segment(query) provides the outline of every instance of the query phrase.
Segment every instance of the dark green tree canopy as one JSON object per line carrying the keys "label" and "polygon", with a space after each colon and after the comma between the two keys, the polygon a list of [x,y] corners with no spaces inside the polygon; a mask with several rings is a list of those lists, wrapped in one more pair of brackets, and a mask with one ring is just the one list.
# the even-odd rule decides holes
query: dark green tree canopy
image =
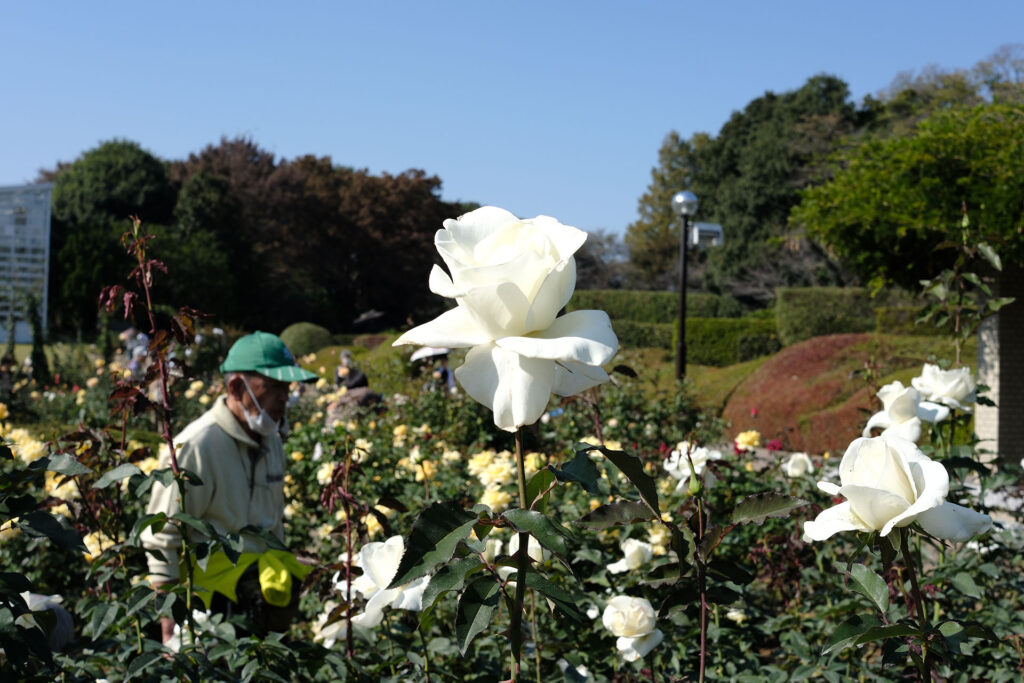
{"label": "dark green tree canopy", "polygon": [[836,172],[831,181],[807,190],[792,217],[793,222],[824,242],[865,280],[877,287],[891,282],[915,289],[920,281],[948,266],[949,253],[933,249],[945,240],[959,240],[962,211],[966,207],[973,228],[988,240],[1002,243],[1004,259],[1020,261],[1024,253],[1024,104],[987,104],[974,107],[940,110],[921,122],[910,136],[874,138],[835,157]]}

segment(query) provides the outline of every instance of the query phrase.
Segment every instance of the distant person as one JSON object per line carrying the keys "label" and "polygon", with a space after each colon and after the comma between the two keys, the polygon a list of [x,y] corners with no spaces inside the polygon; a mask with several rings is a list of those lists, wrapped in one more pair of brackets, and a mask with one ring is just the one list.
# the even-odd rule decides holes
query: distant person
{"label": "distant person", "polygon": [[339,388],[343,387],[350,390],[362,387],[368,387],[368,379],[365,373],[361,370],[353,363],[351,353],[347,350],[342,350],[339,356],[339,363],[335,375],[335,385]]}
{"label": "distant person", "polygon": [[457,388],[453,370],[451,370],[448,364],[448,355],[445,354],[438,357],[438,364],[434,371],[433,375],[439,387],[447,393],[452,394],[457,393]]}

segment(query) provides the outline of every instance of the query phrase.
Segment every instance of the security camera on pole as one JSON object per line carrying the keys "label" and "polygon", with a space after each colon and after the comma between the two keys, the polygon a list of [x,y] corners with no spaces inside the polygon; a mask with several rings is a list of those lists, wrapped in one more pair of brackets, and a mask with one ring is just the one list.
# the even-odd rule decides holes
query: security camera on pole
{"label": "security camera on pole", "polygon": [[698,206],[698,197],[692,192],[686,191],[676,193],[672,200],[673,209],[682,217],[682,227],[680,241],[680,279],[679,292],[680,296],[679,313],[679,324],[676,359],[675,375],[677,380],[681,380],[685,376],[686,356],[685,327],[686,311],[687,251],[687,244],[689,240],[690,224],[690,218],[696,214]]}

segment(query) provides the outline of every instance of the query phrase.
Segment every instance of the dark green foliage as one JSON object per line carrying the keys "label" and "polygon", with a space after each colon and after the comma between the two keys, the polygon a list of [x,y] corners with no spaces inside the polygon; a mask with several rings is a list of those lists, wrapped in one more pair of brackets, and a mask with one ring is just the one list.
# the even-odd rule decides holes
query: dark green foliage
{"label": "dark green foliage", "polygon": [[[774,320],[753,318],[687,318],[687,358],[690,363],[722,367],[776,352],[782,347]],[[625,320],[613,321],[613,327],[623,347],[651,347],[675,350],[678,323],[641,323]]]}
{"label": "dark green foliage", "polygon": [[50,315],[55,325],[71,330],[92,329],[97,317],[97,296],[102,286],[123,281],[126,263],[119,242],[121,234],[129,228],[129,216],[137,215],[148,224],[165,224],[170,220],[176,195],[169,182],[164,163],[134,142],[114,139],[86,152],[57,174],[54,185],[51,242],[51,261],[61,266],[50,270]]}
{"label": "dark green foliage", "polygon": [[848,100],[847,84],[832,76],[817,75],[796,90],[778,94],[767,92],[733,115],[714,138],[700,132],[687,141],[671,132],[659,152],[659,164],[652,172],[652,183],[639,202],[640,219],[630,226],[626,239],[639,274],[652,286],[663,285],[667,273],[677,267],[681,221],[671,211],[670,197],[679,190],[692,189],[701,200],[697,220],[721,223],[725,234],[725,245],[708,250],[706,284],[744,300],[764,302],[771,299],[773,286],[789,284],[827,284],[841,282],[842,276],[830,259],[813,245],[790,234],[787,227],[789,211],[799,200],[799,189],[820,179],[826,169],[820,161],[838,146],[843,135],[855,130],[859,114]]}
{"label": "dark green foliage", "polygon": [[775,311],[779,334],[783,345],[788,346],[802,340],[821,335],[872,331],[875,327],[874,311],[867,291],[863,288],[812,287],[808,288],[780,288],[776,290]]}
{"label": "dark green foliage", "polygon": [[32,333],[32,346],[31,351],[32,373],[33,379],[38,383],[44,385],[50,382],[50,369],[44,347],[45,341],[45,332],[43,328],[39,300],[34,294],[27,294],[25,304]]}
{"label": "dark green foliage", "polygon": [[289,326],[280,333],[280,337],[285,344],[296,357],[316,352],[332,343],[331,332],[325,328],[310,322],[299,322]]}
{"label": "dark green foliage", "polygon": [[[566,307],[568,311],[592,309],[603,310],[615,321],[627,320],[640,323],[670,323],[678,318],[679,298],[678,293],[636,290],[577,290]],[[700,293],[687,293],[687,317],[712,318],[739,317],[742,313],[742,306],[731,296]]]}
{"label": "dark green foliage", "polygon": [[941,335],[942,331],[936,329],[934,325],[916,323],[922,312],[922,306],[881,306],[875,308],[875,331],[880,333],[931,336]]}
{"label": "dark green foliage", "polygon": [[1024,105],[989,104],[968,109],[956,108],[941,111],[920,123],[912,133],[903,137],[879,137],[855,146],[834,159],[836,170],[833,180],[807,191],[792,220],[823,241],[865,281],[877,288],[893,282],[915,290],[920,281],[951,265],[956,255],[951,249],[936,250],[945,241],[961,242],[960,223],[964,209],[968,212],[977,235],[995,245],[1006,261],[1018,261],[1024,257],[1024,242],[1019,231],[1024,210]]}
{"label": "dark green foliage", "polygon": [[[742,318],[738,319],[693,318],[687,320],[686,333],[687,361],[690,363],[720,367],[726,366],[775,352],[781,347],[774,321]],[[673,333],[673,345],[676,337]]]}

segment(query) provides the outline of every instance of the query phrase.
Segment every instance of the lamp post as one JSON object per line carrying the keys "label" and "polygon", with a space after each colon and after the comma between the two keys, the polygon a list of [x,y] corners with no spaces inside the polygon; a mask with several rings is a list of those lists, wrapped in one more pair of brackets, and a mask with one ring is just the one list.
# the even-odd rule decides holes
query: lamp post
{"label": "lamp post", "polygon": [[680,243],[680,281],[679,292],[680,296],[679,311],[679,323],[675,372],[676,380],[681,380],[685,376],[686,356],[685,327],[686,311],[687,250],[687,244],[689,237],[690,218],[695,215],[698,207],[698,198],[693,192],[687,191],[677,192],[673,197],[672,204],[674,211],[682,217],[682,227]]}

